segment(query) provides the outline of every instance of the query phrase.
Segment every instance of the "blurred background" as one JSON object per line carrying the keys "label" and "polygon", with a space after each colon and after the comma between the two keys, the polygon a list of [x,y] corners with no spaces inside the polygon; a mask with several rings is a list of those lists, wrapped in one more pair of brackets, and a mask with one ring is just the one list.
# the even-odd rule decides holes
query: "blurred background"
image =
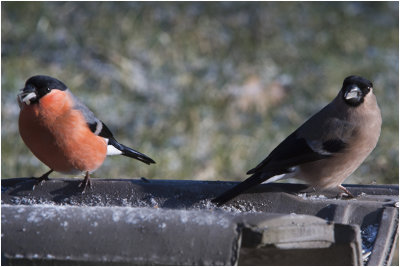
{"label": "blurred background", "polygon": [[[207,2],[170,3],[164,2],[2,2],[1,142],[1,170],[2,178],[38,176],[48,170],[25,146],[18,132],[18,107],[16,96],[26,79],[37,74],[46,74],[62,80],[113,132],[117,140],[152,157],[158,164],[150,166],[125,157],[109,157],[93,177],[110,178],[130,178],[143,176],[152,179],[238,180],[246,178],[245,173],[266,157],[272,149],[303,122],[335,97],[340,89],[344,78],[352,73],[371,79],[383,116],[381,139],[376,148],[366,161],[345,183],[398,183],[398,93],[399,75],[398,2]],[[65,177],[56,172],[50,177]]]}

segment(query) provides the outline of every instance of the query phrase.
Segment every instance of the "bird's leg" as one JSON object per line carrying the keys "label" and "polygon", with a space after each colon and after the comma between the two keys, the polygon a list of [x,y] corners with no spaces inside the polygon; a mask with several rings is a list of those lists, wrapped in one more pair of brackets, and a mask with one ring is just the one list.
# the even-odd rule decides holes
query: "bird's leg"
{"label": "bird's leg", "polygon": [[38,185],[42,185],[43,182],[50,179],[47,177],[55,170],[50,169],[50,170],[41,176],[39,177],[31,177],[36,180],[36,181],[32,189],[34,190],[35,186]]}
{"label": "bird's leg", "polygon": [[85,177],[83,181],[79,184],[80,185],[78,186],[83,188],[82,193],[84,193],[87,187],[91,188],[91,183],[89,171],[87,171],[85,175]]}
{"label": "bird's leg", "polygon": [[338,188],[346,193],[350,198],[354,198],[354,195],[347,189],[343,186],[341,185],[339,185]]}

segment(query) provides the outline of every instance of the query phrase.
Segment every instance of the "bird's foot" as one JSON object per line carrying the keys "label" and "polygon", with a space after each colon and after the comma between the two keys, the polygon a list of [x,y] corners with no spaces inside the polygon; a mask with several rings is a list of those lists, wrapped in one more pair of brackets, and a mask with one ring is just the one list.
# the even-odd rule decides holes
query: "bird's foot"
{"label": "bird's foot", "polygon": [[82,194],[85,193],[87,187],[88,188],[92,188],[92,186],[90,178],[89,172],[86,172],[86,174],[84,180],[80,183],[78,187],[81,188],[82,188]]}
{"label": "bird's foot", "polygon": [[47,172],[46,173],[39,177],[30,177],[35,180],[35,182],[32,188],[33,191],[37,185],[40,185],[41,186],[44,182],[45,181],[49,180],[49,177],[48,176],[54,171],[52,170],[51,170]]}
{"label": "bird's foot", "polygon": [[348,189],[341,185],[340,185],[337,187],[341,190],[345,192],[344,193],[348,196],[343,196],[343,192],[341,195],[343,197],[351,199],[351,198],[355,198],[354,196]]}

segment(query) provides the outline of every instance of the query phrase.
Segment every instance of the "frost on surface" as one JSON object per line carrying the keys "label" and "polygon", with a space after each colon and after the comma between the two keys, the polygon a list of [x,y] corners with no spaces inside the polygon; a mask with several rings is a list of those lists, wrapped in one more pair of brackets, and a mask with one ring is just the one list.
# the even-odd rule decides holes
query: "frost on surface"
{"label": "frost on surface", "polygon": [[[56,221],[60,227],[67,229],[73,221],[81,220],[88,223],[92,227],[97,227],[100,222],[108,222],[128,224],[141,224],[149,222],[156,223],[162,228],[166,227],[168,221],[185,224],[190,223],[200,225],[217,225],[224,228],[230,227],[230,219],[224,213],[196,210],[174,210],[150,208],[145,207],[141,208],[135,207],[95,207],[87,206],[83,207],[63,206],[44,204],[46,205],[32,205],[26,206],[22,205],[16,210],[14,215],[19,215],[26,210],[26,223],[40,225],[48,221]],[[11,207],[14,205],[3,204],[2,207]]]}
{"label": "frost on surface", "polygon": [[319,200],[328,199],[325,195],[319,194],[321,195],[312,195],[308,196],[307,193],[300,193],[297,195],[305,200],[310,200],[308,199],[315,200]]}

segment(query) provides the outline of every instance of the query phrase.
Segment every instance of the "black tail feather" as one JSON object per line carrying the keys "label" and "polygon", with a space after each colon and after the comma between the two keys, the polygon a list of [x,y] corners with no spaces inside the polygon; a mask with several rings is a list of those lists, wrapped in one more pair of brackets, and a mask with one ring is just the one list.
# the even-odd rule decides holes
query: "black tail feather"
{"label": "black tail feather", "polygon": [[149,165],[150,164],[152,164],[157,163],[154,160],[144,154],[126,146],[117,142],[116,140],[110,139],[109,141],[109,145],[112,145],[122,152],[122,156],[123,155],[136,159],[145,163]]}
{"label": "black tail feather", "polygon": [[272,172],[266,173],[258,172],[254,174],[242,182],[230,189],[211,201],[219,206],[220,206],[244,192],[253,187],[264,182],[265,181],[274,176],[277,175],[284,173],[285,172],[279,171],[274,171],[276,172]]}
{"label": "black tail feather", "polygon": [[156,162],[152,159],[144,154],[139,152],[135,150],[125,146],[121,144],[122,145],[124,149],[122,150],[123,154],[121,154],[129,157],[134,158],[147,164],[155,164]]}

